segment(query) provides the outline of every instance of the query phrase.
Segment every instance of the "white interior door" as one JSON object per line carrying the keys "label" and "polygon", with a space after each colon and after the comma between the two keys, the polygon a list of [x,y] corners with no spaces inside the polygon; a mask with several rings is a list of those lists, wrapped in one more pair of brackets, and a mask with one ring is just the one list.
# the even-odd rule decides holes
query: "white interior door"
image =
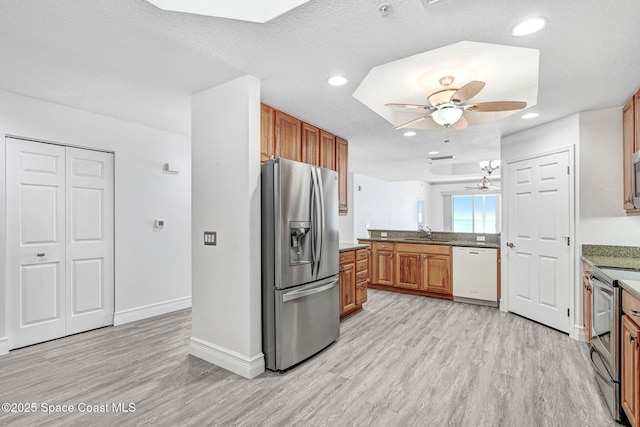
{"label": "white interior door", "polygon": [[96,328],[113,324],[114,302],[113,203],[113,154],[7,138],[7,270],[9,347],[16,348]]}
{"label": "white interior door", "polygon": [[508,292],[509,310],[513,312],[564,332],[569,332],[570,264],[568,239],[570,227],[569,170],[569,151],[513,162],[508,165],[508,254]]}
{"label": "white interior door", "polygon": [[64,147],[7,138],[6,150],[7,220],[7,259],[8,333],[10,348],[15,348],[60,337],[65,335],[65,231],[65,151]]}
{"label": "white interior door", "polygon": [[113,155],[108,153],[66,147],[66,230],[67,312],[66,333],[71,334],[113,324],[114,304],[113,226]]}

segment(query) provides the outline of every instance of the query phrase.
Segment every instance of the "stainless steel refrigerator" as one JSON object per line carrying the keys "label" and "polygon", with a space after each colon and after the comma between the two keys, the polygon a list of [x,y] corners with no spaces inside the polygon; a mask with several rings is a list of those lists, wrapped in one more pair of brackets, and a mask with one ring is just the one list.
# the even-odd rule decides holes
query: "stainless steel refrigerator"
{"label": "stainless steel refrigerator", "polygon": [[339,268],[338,223],[338,179],[335,171],[285,159],[267,160],[262,167],[261,183],[262,187],[262,304],[263,346],[266,368],[270,370],[284,370],[308,358],[326,347],[339,337],[339,293],[338,272]]}

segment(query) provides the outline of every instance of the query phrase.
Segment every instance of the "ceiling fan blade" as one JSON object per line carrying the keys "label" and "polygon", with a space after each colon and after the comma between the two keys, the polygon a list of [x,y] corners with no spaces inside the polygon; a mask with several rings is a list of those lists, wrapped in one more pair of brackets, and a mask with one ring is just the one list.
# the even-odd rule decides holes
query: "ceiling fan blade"
{"label": "ceiling fan blade", "polygon": [[384,105],[387,107],[408,109],[415,110],[428,110],[432,109],[432,107],[424,105],[415,104],[393,103],[388,103]]}
{"label": "ceiling fan blade", "polygon": [[401,129],[420,122],[426,120],[426,118],[430,115],[426,115],[418,118],[397,126],[393,128],[396,130]]}
{"label": "ceiling fan blade", "polygon": [[472,98],[478,94],[484,87],[487,83],[480,81],[471,81],[457,90],[452,96],[451,99],[453,101],[460,102],[464,102]]}
{"label": "ceiling fan blade", "polygon": [[514,101],[496,101],[492,102],[486,102],[469,105],[464,108],[468,111],[479,112],[496,112],[505,111],[518,110],[522,109],[526,107],[526,102]]}
{"label": "ceiling fan blade", "polygon": [[468,123],[466,119],[465,119],[463,115],[456,123],[452,125],[453,128],[457,130],[462,130],[468,127]]}

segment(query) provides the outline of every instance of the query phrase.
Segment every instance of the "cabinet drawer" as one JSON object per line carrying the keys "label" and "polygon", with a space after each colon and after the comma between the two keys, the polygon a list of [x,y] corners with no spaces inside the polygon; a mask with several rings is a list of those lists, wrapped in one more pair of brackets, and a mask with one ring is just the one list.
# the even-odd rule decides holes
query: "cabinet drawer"
{"label": "cabinet drawer", "polygon": [[375,242],[374,247],[377,250],[389,250],[389,251],[394,249],[394,245],[393,243],[383,242]]}
{"label": "cabinet drawer", "polygon": [[369,253],[368,249],[360,249],[356,251],[356,260],[361,261],[359,260],[364,260],[368,259]]}
{"label": "cabinet drawer", "polygon": [[366,282],[368,279],[368,272],[366,269],[365,271],[357,272],[356,275],[356,285],[363,283],[361,282]]}
{"label": "cabinet drawer", "polygon": [[368,260],[365,260],[361,261],[357,261],[356,266],[356,272],[358,272],[363,271],[368,269]]}
{"label": "cabinet drawer", "polygon": [[355,262],[355,251],[345,251],[339,253],[339,260],[340,264],[351,263]]}
{"label": "cabinet drawer", "polygon": [[633,320],[636,324],[640,324],[640,301],[633,296],[627,291],[623,289],[622,296],[622,308],[623,312],[627,314],[631,320]]}

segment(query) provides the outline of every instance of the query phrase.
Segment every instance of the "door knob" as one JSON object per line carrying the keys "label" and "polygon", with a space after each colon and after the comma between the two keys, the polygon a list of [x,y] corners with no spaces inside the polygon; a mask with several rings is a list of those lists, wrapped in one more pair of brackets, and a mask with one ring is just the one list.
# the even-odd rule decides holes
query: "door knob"
{"label": "door knob", "polygon": [[507,246],[510,248],[515,248],[515,245],[512,243],[507,243]]}

